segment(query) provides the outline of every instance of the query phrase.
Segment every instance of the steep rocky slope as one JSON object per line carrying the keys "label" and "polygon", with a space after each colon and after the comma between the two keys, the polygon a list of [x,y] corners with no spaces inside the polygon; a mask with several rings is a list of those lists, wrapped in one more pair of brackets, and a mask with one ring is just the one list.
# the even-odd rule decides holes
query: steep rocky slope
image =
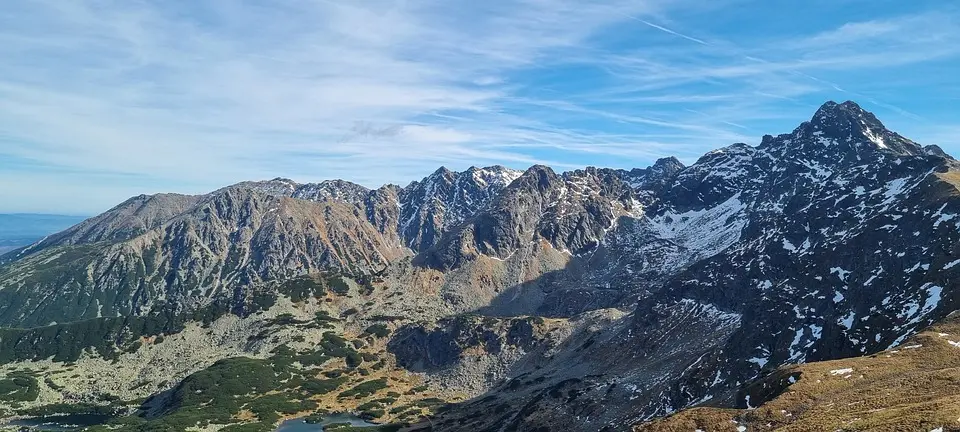
{"label": "steep rocky slope", "polygon": [[482,169],[473,167],[462,173],[453,172],[443,167],[421,181],[413,183],[401,191],[400,198],[401,213],[399,223],[399,232],[406,245],[416,251],[422,251],[436,244],[444,233],[486,207],[498,194],[520,176],[521,172],[497,166]]}
{"label": "steep rocky slope", "polygon": [[[358,208],[338,201],[313,202],[265,194],[259,190],[242,186],[223,190],[201,198],[189,209],[132,238],[112,243],[103,241],[46,247],[43,243],[14,262],[0,269],[0,323],[26,326],[109,316],[146,314],[158,310],[189,311],[209,304],[218,299],[227,299],[241,305],[252,292],[240,289],[267,280],[276,280],[325,269],[377,271],[406,253],[396,241],[390,242],[369,222]],[[114,237],[126,233],[126,224],[122,230],[107,235]]]}

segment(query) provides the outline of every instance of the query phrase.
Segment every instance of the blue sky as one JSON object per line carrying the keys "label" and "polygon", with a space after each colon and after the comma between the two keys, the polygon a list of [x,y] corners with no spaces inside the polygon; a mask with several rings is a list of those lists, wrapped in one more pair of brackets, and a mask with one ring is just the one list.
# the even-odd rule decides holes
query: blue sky
{"label": "blue sky", "polygon": [[98,213],[135,194],[161,192],[202,193],[233,182],[281,176],[304,182],[340,177],[372,187],[385,183],[406,184],[444,165],[453,169],[499,164],[521,169],[540,162],[561,171],[589,165],[629,168],[646,166],[659,157],[674,155],[688,163],[709,150],[736,142],[757,143],[761,135],[789,132],[826,100],[856,100],[893,129],[924,144],[937,144],[960,155],[960,6],[945,1],[855,0],[764,1],[636,0],[579,1],[565,0],[273,0],[34,0],[4,4],[0,19],[0,212]]}

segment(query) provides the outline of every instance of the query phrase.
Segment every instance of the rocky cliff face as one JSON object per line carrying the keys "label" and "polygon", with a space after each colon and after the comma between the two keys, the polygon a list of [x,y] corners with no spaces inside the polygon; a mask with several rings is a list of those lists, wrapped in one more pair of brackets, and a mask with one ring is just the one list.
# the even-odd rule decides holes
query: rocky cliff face
{"label": "rocky cliff face", "polygon": [[435,245],[446,231],[483,210],[514,180],[520,176],[521,172],[497,166],[482,169],[473,167],[462,173],[458,173],[442,168],[421,181],[413,183],[401,191],[400,199],[401,210],[399,231],[406,245],[415,251],[422,251]]}
{"label": "rocky cliff face", "polygon": [[555,249],[571,255],[580,255],[595,249],[621,216],[635,216],[641,213],[642,205],[636,199],[636,193],[626,181],[626,173],[618,171],[592,168],[559,175],[548,167],[534,166],[521,175],[493,201],[491,205],[453,230],[423,257],[424,263],[442,269],[453,269],[481,255],[506,260],[519,250],[542,241]]}
{"label": "rocky cliff face", "polygon": [[[443,169],[406,187],[387,186],[374,190],[339,180],[304,186],[285,179],[237,184],[197,198],[171,195],[139,197],[57,236],[4,256],[0,272],[0,324],[43,325],[51,321],[193,309],[224,302],[234,309],[278,281],[304,274],[330,270],[362,278],[377,275],[361,316],[390,315],[406,325],[390,346],[400,363],[438,383],[487,381],[468,385],[471,395],[488,392],[436,419],[449,430],[497,430],[506,423],[518,430],[616,430],[704,402],[743,405],[741,386],[784,364],[869,354],[891,347],[960,306],[956,287],[960,214],[960,164],[935,147],[924,147],[891,131],[855,103],[830,103],[788,135],[765,136],[759,145],[736,144],[710,152],[688,167],[669,157],[648,168],[628,171],[590,168],[561,174],[540,165],[521,172],[499,167],[475,168],[459,173]],[[572,322],[601,309],[623,311],[555,338],[537,332],[514,338],[530,315]],[[461,312],[478,312],[499,319],[487,326],[455,319],[435,320]],[[463,367],[470,351],[497,358],[484,368]]]}

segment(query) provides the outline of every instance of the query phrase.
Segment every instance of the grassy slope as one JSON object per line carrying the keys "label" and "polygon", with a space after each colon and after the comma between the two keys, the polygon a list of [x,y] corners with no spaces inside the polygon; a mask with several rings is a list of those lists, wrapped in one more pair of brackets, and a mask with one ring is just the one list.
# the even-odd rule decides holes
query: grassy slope
{"label": "grassy slope", "polygon": [[960,431],[960,316],[955,315],[917,335],[898,347],[870,356],[784,367],[767,379],[767,384],[788,383],[792,376],[798,380],[777,397],[756,409],[744,410],[709,408],[694,408],[660,420],[636,426],[635,431],[671,432],[676,431],[735,431],[741,426],[746,426],[748,431],[931,431],[941,427],[943,431]]}

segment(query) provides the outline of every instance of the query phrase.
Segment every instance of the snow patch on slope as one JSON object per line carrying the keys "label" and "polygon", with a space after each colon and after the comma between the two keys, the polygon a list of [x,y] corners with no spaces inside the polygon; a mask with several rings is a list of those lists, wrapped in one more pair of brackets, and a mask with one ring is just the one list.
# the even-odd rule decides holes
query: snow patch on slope
{"label": "snow patch on slope", "polygon": [[692,252],[697,260],[713,256],[721,252],[739,240],[743,229],[746,225],[747,220],[743,213],[746,207],[741,201],[738,193],[716,207],[699,210],[692,210],[681,213],[665,213],[649,220],[649,227],[661,238],[670,240],[681,245]]}

